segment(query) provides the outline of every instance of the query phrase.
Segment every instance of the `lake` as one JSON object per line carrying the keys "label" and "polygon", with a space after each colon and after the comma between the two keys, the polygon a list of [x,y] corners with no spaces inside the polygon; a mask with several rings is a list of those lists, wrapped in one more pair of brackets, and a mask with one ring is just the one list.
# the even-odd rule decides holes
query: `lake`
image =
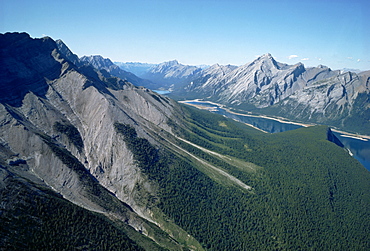
{"label": "lake", "polygon": [[155,92],[162,95],[167,94],[172,92],[168,90],[167,90],[152,90]]}
{"label": "lake", "polygon": [[[183,101],[183,103],[196,106],[201,107],[215,113],[220,114],[225,116],[250,125],[266,132],[271,133],[275,133],[287,131],[297,129],[303,126],[297,123],[292,123],[287,121],[283,121],[270,118],[248,115],[237,114],[228,112],[226,109],[222,108],[217,104],[199,101]],[[333,132],[337,137],[343,144],[353,155],[366,169],[370,171],[370,140],[365,140],[357,138],[354,138],[348,135],[337,132]]]}

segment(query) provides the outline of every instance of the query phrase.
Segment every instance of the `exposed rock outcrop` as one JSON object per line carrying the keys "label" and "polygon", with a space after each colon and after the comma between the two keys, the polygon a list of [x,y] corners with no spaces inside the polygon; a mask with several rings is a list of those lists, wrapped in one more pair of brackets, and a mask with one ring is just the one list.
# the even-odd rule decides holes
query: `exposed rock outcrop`
{"label": "exposed rock outcrop", "polygon": [[[156,222],[151,209],[153,205],[148,198],[156,196],[156,189],[135,163],[132,153],[120,136],[114,129],[114,122],[129,124],[135,128],[139,136],[148,139],[154,146],[158,140],[154,136],[162,130],[171,132],[168,120],[173,119],[173,113],[176,108],[175,102],[143,88],[136,87],[130,83],[85,66],[76,66],[80,63],[63,43],[54,41],[50,38],[32,39],[28,34],[7,33],[0,35],[2,66],[0,74],[0,142],[4,149],[13,153],[28,164],[28,173],[42,180],[46,185],[59,193],[66,199],[89,210],[103,213],[128,224],[159,243],[166,243],[176,249],[180,249],[180,245],[165,236],[158,227],[148,222]],[[13,157],[4,157],[4,161],[15,164]]]}

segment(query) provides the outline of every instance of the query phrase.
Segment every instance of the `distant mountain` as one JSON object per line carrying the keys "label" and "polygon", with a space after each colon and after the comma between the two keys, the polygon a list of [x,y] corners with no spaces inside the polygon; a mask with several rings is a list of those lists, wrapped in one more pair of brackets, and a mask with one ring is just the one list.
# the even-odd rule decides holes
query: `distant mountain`
{"label": "distant mountain", "polygon": [[195,79],[185,90],[193,94],[199,92],[205,95],[211,99],[221,103],[226,103],[236,105],[247,103],[252,104],[259,108],[273,105],[296,91],[301,89],[314,79],[319,80],[339,74],[333,72],[328,68],[321,66],[317,68],[311,68],[307,69],[300,63],[293,65],[289,65],[276,62],[270,54],[265,54],[252,62],[236,68],[234,67],[221,76],[218,74],[209,74],[208,71],[204,71],[199,79]]}
{"label": "distant mountain", "polygon": [[338,69],[344,73],[345,72],[349,72],[358,73],[363,72],[361,70],[357,69],[348,68],[344,68],[342,69]]}
{"label": "distant mountain", "polygon": [[133,73],[139,77],[143,76],[149,69],[156,66],[157,64],[142,63],[136,62],[124,62],[126,63],[120,62],[113,62],[122,69],[129,72]]}
{"label": "distant mountain", "polygon": [[370,135],[370,71],[357,74],[350,72],[340,73],[330,78],[327,78],[320,81],[316,81],[311,84],[292,94],[280,102],[265,110],[273,114],[296,120],[332,125],[339,128],[354,132],[366,134]]}
{"label": "distant mountain", "polygon": [[101,70],[104,74],[104,70],[105,71],[112,75],[128,81],[137,86],[144,86],[148,88],[155,88],[156,84],[148,80],[144,79],[141,78],[130,72],[123,70],[109,59],[107,58],[103,58],[102,56],[98,55],[93,55],[91,56],[84,56],[80,58],[81,63],[82,62],[87,63],[95,68]]}
{"label": "distant mountain", "polygon": [[[177,97],[206,99],[241,109],[258,112],[266,112],[273,115],[284,116],[291,119],[309,122],[329,124],[340,128],[369,134],[370,130],[369,119],[370,119],[369,100],[368,95],[370,94],[368,72],[358,74],[350,72],[334,71],[324,66],[305,68],[303,64],[289,65],[277,62],[270,54],[265,54],[252,62],[239,67],[221,67],[217,65],[199,73],[197,77],[182,89],[175,91],[172,95]],[[355,126],[354,118],[363,118],[356,121],[360,124]]]}
{"label": "distant mountain", "polygon": [[142,77],[158,84],[163,88],[169,88],[176,89],[185,84],[186,84],[197,76],[202,70],[202,68],[195,66],[181,65],[177,60],[173,60],[156,65],[150,68],[146,73],[142,75]]}

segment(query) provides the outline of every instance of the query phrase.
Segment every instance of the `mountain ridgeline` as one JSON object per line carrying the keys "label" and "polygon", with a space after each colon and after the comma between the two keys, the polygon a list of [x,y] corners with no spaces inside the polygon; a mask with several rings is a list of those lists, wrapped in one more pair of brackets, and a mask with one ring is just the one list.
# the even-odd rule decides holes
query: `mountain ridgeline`
{"label": "mountain ridgeline", "polygon": [[169,88],[173,91],[169,96],[176,99],[201,99],[216,102],[241,111],[246,111],[261,114],[284,117],[296,121],[330,125],[344,130],[370,135],[370,71],[356,73],[350,72],[334,71],[325,66],[311,67],[307,68],[302,64],[289,65],[277,62],[270,54],[265,54],[250,63],[238,67],[230,65],[224,66],[216,64],[205,69],[201,69],[194,66],[185,66],[175,62],[168,62],[154,68],[148,69],[148,73],[142,75],[158,84],[156,89]]}
{"label": "mountain ridgeline", "polygon": [[[51,250],[55,249],[112,250],[358,250],[369,250],[370,220],[370,173],[344,150],[327,126],[314,126],[276,134],[267,134],[222,116],[182,105],[167,97],[130,83],[128,79],[114,76],[115,67],[109,67],[110,62],[98,57],[78,58],[60,40],[56,41],[48,37],[36,39],[25,33],[0,34],[2,67],[0,71],[0,245],[7,250]],[[238,69],[232,66],[214,66],[196,73],[208,71],[208,80],[214,74],[221,78]],[[302,71],[302,66],[291,67],[275,63],[281,69],[291,72]]]}

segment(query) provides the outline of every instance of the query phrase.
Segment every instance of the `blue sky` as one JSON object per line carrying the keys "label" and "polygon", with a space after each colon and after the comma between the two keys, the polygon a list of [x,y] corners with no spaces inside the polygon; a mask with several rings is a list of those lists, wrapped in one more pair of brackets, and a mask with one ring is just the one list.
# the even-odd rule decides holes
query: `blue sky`
{"label": "blue sky", "polygon": [[301,62],[308,66],[327,65],[333,69],[350,68],[370,70],[370,0],[364,0],[302,0],[298,1],[284,0],[277,1],[217,0],[129,0],[82,1],[76,0],[0,0],[0,32],[23,31],[27,32],[33,37],[41,37],[47,35],[55,39],[62,39],[77,56],[98,54],[109,58],[113,61],[158,63],[175,59],[184,64],[194,65],[215,63],[241,65],[254,60],[256,56],[271,52],[277,61],[291,64]]}

